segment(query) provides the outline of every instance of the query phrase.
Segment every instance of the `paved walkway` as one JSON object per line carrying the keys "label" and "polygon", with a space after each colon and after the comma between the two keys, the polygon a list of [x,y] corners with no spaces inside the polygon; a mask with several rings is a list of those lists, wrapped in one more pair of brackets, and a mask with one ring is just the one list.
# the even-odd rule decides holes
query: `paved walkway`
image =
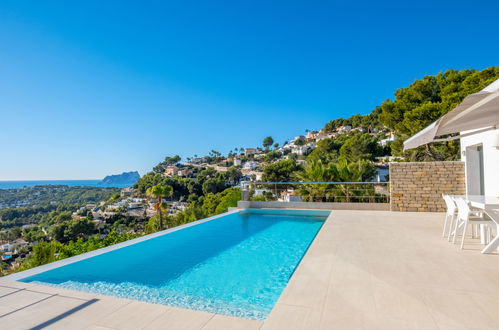
{"label": "paved walkway", "polygon": [[7,329],[231,329],[481,329],[499,329],[499,255],[483,255],[479,253],[480,247],[476,240],[470,241],[464,251],[440,238],[442,214],[432,213],[394,213],[383,211],[334,211],[319,233],[272,312],[265,322],[254,321],[177,308],[5,280],[0,279],[0,329]]}

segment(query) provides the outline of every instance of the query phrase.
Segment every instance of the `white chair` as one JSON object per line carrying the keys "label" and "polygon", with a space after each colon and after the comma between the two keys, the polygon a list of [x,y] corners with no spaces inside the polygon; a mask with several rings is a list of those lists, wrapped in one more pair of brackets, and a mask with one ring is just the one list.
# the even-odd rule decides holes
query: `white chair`
{"label": "white chair", "polygon": [[[457,218],[455,222],[454,231],[453,243],[455,243],[456,237],[458,233],[459,229],[462,229],[462,235],[461,244],[460,248],[463,249],[464,245],[464,241],[468,225],[487,225],[487,227],[494,224],[493,220],[485,219],[483,213],[477,213],[474,211],[472,211],[468,203],[465,199],[461,198],[456,198],[455,201],[458,209]],[[478,216],[475,214],[479,214]]]}
{"label": "white chair", "polygon": [[448,195],[442,195],[443,198],[445,202],[447,209],[444,222],[443,229],[442,237],[446,237],[447,234],[447,237],[448,241],[450,241],[453,225],[456,215],[457,207],[452,197]]}

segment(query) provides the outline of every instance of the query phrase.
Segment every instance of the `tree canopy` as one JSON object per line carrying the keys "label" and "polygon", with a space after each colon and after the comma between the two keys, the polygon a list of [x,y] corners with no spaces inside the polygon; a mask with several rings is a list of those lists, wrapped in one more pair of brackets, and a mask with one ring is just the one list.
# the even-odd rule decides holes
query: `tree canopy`
{"label": "tree canopy", "polygon": [[267,149],[271,146],[273,145],[274,141],[272,137],[270,136],[268,136],[264,138],[263,143],[262,143],[264,148]]}
{"label": "tree canopy", "polygon": [[273,182],[287,182],[292,181],[295,177],[295,173],[302,168],[293,159],[288,159],[284,160],[271,164],[267,165],[264,169],[262,177],[264,181]]}
{"label": "tree canopy", "polygon": [[181,157],[178,155],[174,155],[176,156],[166,156],[164,160],[158,164],[153,168],[153,172],[157,173],[161,173],[164,172],[167,167],[171,165],[175,165],[179,163],[181,161]]}
{"label": "tree canopy", "polygon": [[499,67],[491,67],[482,71],[472,70],[449,70],[434,76],[426,76],[422,79],[417,80],[408,87],[399,89],[395,93],[395,100],[385,100],[380,107],[381,111],[380,116],[381,123],[395,133],[397,138],[392,145],[392,154],[397,155],[403,155],[414,161],[443,160],[454,160],[458,158],[459,148],[458,142],[453,141],[429,144],[403,153],[403,141],[415,134],[454,108],[468,95],[479,91],[495,80],[499,78]]}

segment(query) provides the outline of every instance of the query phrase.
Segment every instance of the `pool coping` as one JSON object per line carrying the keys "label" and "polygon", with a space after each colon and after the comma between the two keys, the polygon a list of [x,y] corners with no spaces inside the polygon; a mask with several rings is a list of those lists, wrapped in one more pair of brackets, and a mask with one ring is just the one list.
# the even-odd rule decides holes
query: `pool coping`
{"label": "pool coping", "polygon": [[178,226],[154,233],[135,238],[124,242],[119,243],[95,250],[57,261],[36,267],[23,271],[2,277],[2,279],[16,281],[48,271],[57,268],[64,266],[99,255],[126,247],[138,243],[174,232],[183,229],[211,221],[224,216],[241,212],[244,209],[239,209],[231,211],[225,212],[214,216],[202,219]]}

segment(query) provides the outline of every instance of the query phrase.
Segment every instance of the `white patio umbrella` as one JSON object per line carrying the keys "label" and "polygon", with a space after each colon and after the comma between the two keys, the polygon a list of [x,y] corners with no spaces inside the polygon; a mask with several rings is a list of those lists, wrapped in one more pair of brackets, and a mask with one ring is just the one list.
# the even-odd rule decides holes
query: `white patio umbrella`
{"label": "white patio umbrella", "polygon": [[[404,150],[411,149],[432,142],[448,141],[487,130],[494,129],[499,125],[499,79],[498,79],[479,92],[467,96],[457,107],[404,142]],[[479,130],[471,133],[447,138],[438,138],[449,134],[464,132],[469,130]]]}

